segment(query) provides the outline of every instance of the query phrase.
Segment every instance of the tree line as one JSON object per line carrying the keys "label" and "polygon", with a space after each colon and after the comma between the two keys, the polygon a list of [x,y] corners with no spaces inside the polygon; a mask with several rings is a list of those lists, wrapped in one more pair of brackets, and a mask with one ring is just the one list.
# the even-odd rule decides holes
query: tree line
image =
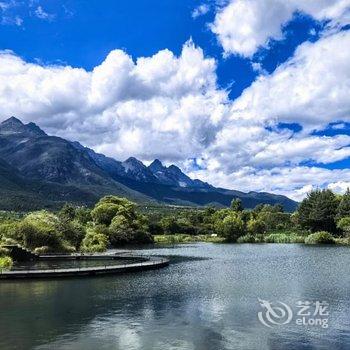
{"label": "tree line", "polygon": [[[111,247],[119,247],[126,244],[138,244],[153,243],[154,237],[183,235],[188,237],[217,236],[228,242],[249,243],[341,243],[350,244],[350,193],[348,189],[344,195],[336,195],[329,189],[311,191],[293,214],[284,212],[282,205],[259,205],[252,210],[244,209],[239,199],[234,199],[229,208],[179,208],[171,211],[163,207],[158,210],[140,209],[137,205],[126,199],[113,196],[106,196],[99,200],[93,208],[77,207],[67,203],[59,212],[50,212],[46,210],[32,212],[23,216],[4,212],[0,217],[0,245],[11,244],[19,244],[37,253],[62,252],[102,252]],[[11,265],[6,249],[0,248],[0,265],[7,266]]]}

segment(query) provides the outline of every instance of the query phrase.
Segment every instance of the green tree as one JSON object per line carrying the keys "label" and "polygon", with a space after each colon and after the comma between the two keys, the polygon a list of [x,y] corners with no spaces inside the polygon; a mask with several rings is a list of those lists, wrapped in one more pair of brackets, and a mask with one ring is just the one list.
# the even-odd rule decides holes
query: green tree
{"label": "green tree", "polygon": [[112,220],[118,213],[121,209],[121,206],[117,204],[109,203],[102,203],[95,206],[91,213],[93,220],[96,224],[109,226],[111,224]]}
{"label": "green tree", "polygon": [[19,233],[17,228],[19,222],[15,221],[13,222],[8,222],[10,221],[6,222],[0,223],[0,241],[8,241],[12,239],[13,243],[18,243],[18,244],[22,243],[22,237]]}
{"label": "green tree", "polygon": [[162,227],[165,234],[170,235],[179,233],[180,229],[180,228],[177,221],[175,217],[171,216],[166,216],[161,219],[160,222],[161,227]]}
{"label": "green tree", "polygon": [[89,208],[83,207],[77,207],[76,210],[75,217],[78,222],[83,225],[86,225],[87,223],[92,221],[91,211]]}
{"label": "green tree", "polygon": [[66,203],[65,203],[63,207],[61,209],[58,214],[59,218],[61,218],[64,220],[74,220],[76,213],[76,209],[72,204]]}
{"label": "green tree", "polygon": [[128,200],[124,198],[120,198],[115,196],[106,196],[101,199],[95,206],[91,213],[92,218],[95,223],[104,225],[109,226],[111,223],[113,218],[117,215],[122,215],[127,218],[131,220],[136,218],[135,207],[134,203],[133,203]]}
{"label": "green tree", "polygon": [[252,218],[247,222],[247,231],[251,234],[263,234],[266,230],[266,225],[264,221],[260,219],[256,219]]}
{"label": "green tree", "polygon": [[47,245],[51,251],[71,251],[73,246],[65,239],[62,228],[62,224],[57,216],[47,211],[43,210],[43,211],[34,212],[26,216],[17,226],[18,236],[26,248],[33,249]]}
{"label": "green tree", "polygon": [[276,203],[273,207],[273,210],[274,212],[283,213],[284,211],[283,205],[279,203],[277,205]]}
{"label": "green tree", "polygon": [[257,205],[256,205],[254,209],[253,208],[253,213],[256,214],[257,214],[264,209],[265,205],[261,203]]}
{"label": "green tree", "polygon": [[96,205],[92,211],[91,214],[94,224],[107,227],[109,240],[111,245],[116,246],[128,243],[147,243],[152,241],[152,237],[149,233],[148,222],[144,216],[137,213],[136,210],[135,204],[124,198],[120,198],[115,196],[105,196]]}
{"label": "green tree", "polygon": [[350,237],[350,216],[345,216],[347,217],[342,217],[337,223],[337,227],[341,230],[346,237]]}
{"label": "green tree", "polygon": [[281,229],[286,229],[292,227],[291,216],[289,213],[286,213],[274,210],[274,207],[269,206],[269,208],[273,211],[269,211],[264,209],[259,212],[256,218],[264,222],[266,226],[266,230],[274,230],[278,228]]}
{"label": "green tree", "polygon": [[66,203],[59,212],[58,215],[59,222],[58,224],[57,231],[60,232],[64,240],[68,242],[77,250],[79,249],[82,241],[86,233],[85,229],[84,224],[87,224],[79,221],[80,217],[76,214],[80,211],[80,209],[70,204]]}
{"label": "green tree", "polygon": [[88,228],[87,233],[83,241],[82,242],[82,250],[86,252],[92,252],[90,253],[99,252],[103,252],[107,249],[108,243],[108,238],[107,236],[103,234],[98,232],[99,231],[94,228]]}
{"label": "green tree", "polygon": [[230,214],[226,216],[223,220],[218,220],[215,224],[215,230],[217,234],[225,238],[227,241],[232,242],[236,242],[239,237],[245,234],[245,225],[243,220],[242,219],[240,214],[236,212],[231,212]]}
{"label": "green tree", "polygon": [[305,228],[309,229],[314,232],[319,231],[327,231],[333,233],[337,231],[335,221],[335,216],[337,211],[338,203],[338,199],[332,191],[328,189],[321,190],[317,189],[309,193],[305,199],[300,203],[298,210],[298,219],[301,226]]}
{"label": "green tree", "polygon": [[348,188],[344,195],[341,198],[338,208],[337,207],[336,220],[338,221],[343,218],[346,217],[350,217],[350,192],[349,188]]}
{"label": "green tree", "polygon": [[72,220],[74,221],[63,221],[60,223],[59,228],[58,228],[62,235],[64,239],[65,240],[77,250],[80,248],[81,243],[84,238],[86,234],[86,231],[84,226],[77,220]]}
{"label": "green tree", "polygon": [[109,227],[109,235],[110,243],[114,246],[130,243],[152,243],[152,237],[148,231],[148,225],[147,221],[144,216],[139,216],[138,218],[131,221],[121,215],[118,215],[113,218],[111,225]]}
{"label": "green tree", "polygon": [[236,198],[232,200],[231,203],[230,207],[232,211],[239,212],[243,211],[244,207],[243,209],[242,201],[238,198]]}

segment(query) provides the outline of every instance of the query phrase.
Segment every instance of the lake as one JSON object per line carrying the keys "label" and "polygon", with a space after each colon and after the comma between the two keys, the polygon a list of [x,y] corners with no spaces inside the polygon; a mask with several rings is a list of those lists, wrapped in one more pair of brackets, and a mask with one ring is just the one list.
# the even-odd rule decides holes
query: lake
{"label": "lake", "polygon": [[[348,247],[271,244],[220,244],[199,243],[142,250],[143,254],[172,255],[170,267],[158,270],[106,277],[26,281],[0,281],[0,349],[67,349],[71,350],[120,349],[170,350],[181,349],[207,350],[234,349],[260,350],[267,349],[350,349],[350,251]],[[311,303],[304,313],[312,313],[305,319],[326,319],[329,328],[316,324],[297,324],[301,307],[298,302],[306,303]],[[277,318],[260,305],[259,299],[273,303]],[[323,303],[323,309],[317,311],[316,303]],[[283,318],[283,310],[287,312]]]}

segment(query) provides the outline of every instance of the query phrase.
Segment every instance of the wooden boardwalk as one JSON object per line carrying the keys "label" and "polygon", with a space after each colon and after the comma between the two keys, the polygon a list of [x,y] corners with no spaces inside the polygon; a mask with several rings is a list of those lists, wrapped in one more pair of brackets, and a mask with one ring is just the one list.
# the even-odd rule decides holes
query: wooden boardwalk
{"label": "wooden boardwalk", "polygon": [[[30,270],[20,270],[0,271],[0,279],[22,279],[45,278],[68,277],[81,277],[124,273],[138,271],[142,271],[161,268],[169,265],[169,259],[163,258],[148,259],[139,257],[142,261],[138,261],[133,263],[120,265],[111,265],[91,267],[71,268],[56,269]],[[123,255],[118,257],[118,259],[132,259],[139,258],[136,256],[127,256]],[[109,255],[109,260],[117,257]],[[97,260],[98,256],[94,256],[92,260]],[[106,259],[108,256],[101,256],[102,259]],[[91,260],[86,256],[83,257],[87,260]],[[60,260],[64,260],[62,255]],[[53,260],[51,257],[49,260]]]}

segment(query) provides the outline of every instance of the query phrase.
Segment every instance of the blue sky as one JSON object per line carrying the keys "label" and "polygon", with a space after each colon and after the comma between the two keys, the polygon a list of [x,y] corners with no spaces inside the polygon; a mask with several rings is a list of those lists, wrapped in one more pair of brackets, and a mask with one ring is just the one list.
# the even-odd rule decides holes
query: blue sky
{"label": "blue sky", "polygon": [[220,186],[244,190],[270,191],[290,195],[297,200],[313,187],[329,187],[340,192],[350,184],[349,159],[350,132],[349,59],[349,2],[337,0],[331,2],[316,0],[306,3],[300,0],[245,0],[209,1],[177,0],[98,1],[0,0],[0,47],[2,59],[0,63],[0,78],[9,82],[0,88],[1,120],[14,114],[25,121],[34,121],[53,134],[74,139],[120,160],[132,155],[148,162],[157,157],[168,163],[176,163],[192,175]]}
{"label": "blue sky", "polygon": [[[230,87],[230,96],[234,98],[240,95],[243,89],[250,85],[258,74],[251,66],[251,61],[237,56],[223,57],[223,52],[215,36],[208,27],[215,17],[215,2],[206,2],[212,6],[207,13],[194,19],[193,12],[199,5],[198,0],[137,0],[132,2],[124,1],[102,0],[75,1],[31,1],[18,1],[6,11],[6,15],[20,18],[24,21],[20,26],[13,24],[1,26],[0,49],[10,49],[28,61],[36,61],[47,64],[66,64],[90,70],[102,62],[111,50],[118,48],[123,49],[135,58],[142,56],[150,56],[166,48],[179,55],[185,42],[190,38],[205,51],[205,54],[218,60],[217,74],[220,86],[224,88]],[[262,50],[255,57],[256,62],[262,63],[264,69],[271,73],[280,64],[289,58],[299,44],[307,40],[315,40],[321,27],[318,22],[306,15],[298,15],[285,27],[286,40],[271,42],[272,49]],[[35,12],[39,5],[49,18],[39,18]],[[317,34],[309,34],[313,28]]]}

